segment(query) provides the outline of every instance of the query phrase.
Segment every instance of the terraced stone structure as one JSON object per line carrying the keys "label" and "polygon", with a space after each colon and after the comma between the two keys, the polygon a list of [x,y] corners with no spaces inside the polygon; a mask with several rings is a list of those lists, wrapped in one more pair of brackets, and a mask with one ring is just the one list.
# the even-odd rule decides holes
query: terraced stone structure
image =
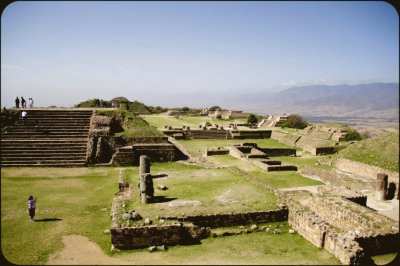
{"label": "terraced stone structure", "polygon": [[56,110],[46,109],[26,109],[28,116],[27,120],[24,125],[20,119],[13,125],[2,128],[1,137],[1,166],[53,166],[57,167],[76,166],[86,166],[87,145],[89,129],[92,111],[88,110],[58,109]]}

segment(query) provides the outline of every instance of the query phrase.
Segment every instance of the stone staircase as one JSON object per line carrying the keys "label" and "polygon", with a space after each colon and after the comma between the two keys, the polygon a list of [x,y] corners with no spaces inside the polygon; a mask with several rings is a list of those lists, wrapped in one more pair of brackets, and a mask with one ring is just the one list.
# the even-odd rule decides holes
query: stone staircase
{"label": "stone staircase", "polygon": [[86,156],[90,122],[92,114],[92,110],[55,109],[26,109],[28,116],[24,126],[21,120],[17,121],[13,126],[2,128],[1,137],[1,166],[49,166],[60,167],[85,166],[86,162]]}

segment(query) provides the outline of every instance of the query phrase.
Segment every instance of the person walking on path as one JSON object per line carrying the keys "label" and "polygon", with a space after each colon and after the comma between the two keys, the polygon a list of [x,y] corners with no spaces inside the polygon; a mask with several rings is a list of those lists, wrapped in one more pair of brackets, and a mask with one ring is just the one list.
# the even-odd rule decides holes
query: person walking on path
{"label": "person walking on path", "polygon": [[22,108],[26,108],[26,101],[21,95],[21,106]]}
{"label": "person walking on path", "polygon": [[25,122],[27,118],[27,113],[24,109],[24,112],[23,110],[21,116],[22,118],[22,122],[24,126],[25,124]]}
{"label": "person walking on path", "polygon": [[17,108],[19,108],[20,101],[18,97],[18,95],[15,100],[16,109]]}
{"label": "person walking on path", "polygon": [[35,219],[34,219],[36,207],[37,198],[32,196],[29,196],[28,201],[28,207],[29,215],[31,222],[35,222]]}
{"label": "person walking on path", "polygon": [[28,101],[29,107],[29,108],[33,108],[33,102],[34,104],[33,99],[34,98],[29,98],[29,103]]}

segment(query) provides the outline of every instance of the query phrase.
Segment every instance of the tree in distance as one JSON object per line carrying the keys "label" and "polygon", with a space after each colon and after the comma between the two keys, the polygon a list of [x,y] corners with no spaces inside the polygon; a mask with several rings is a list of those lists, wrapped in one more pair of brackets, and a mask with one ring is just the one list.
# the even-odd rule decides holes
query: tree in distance
{"label": "tree in distance", "polygon": [[308,122],[305,120],[304,120],[302,116],[295,114],[293,114],[288,116],[286,121],[284,121],[281,125],[282,128],[286,127],[290,128],[303,129],[308,126]]}
{"label": "tree in distance", "polygon": [[352,141],[356,140],[358,141],[363,139],[359,132],[358,132],[355,130],[352,130],[348,131],[344,137],[345,140],[348,141]]}
{"label": "tree in distance", "polygon": [[247,122],[249,124],[256,124],[258,123],[258,119],[256,115],[252,114],[251,113],[248,117]]}

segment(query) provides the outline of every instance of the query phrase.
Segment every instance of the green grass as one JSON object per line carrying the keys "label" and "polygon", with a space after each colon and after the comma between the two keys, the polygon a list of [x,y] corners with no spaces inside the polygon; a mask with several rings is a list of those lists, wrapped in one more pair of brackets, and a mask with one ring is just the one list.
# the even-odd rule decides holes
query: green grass
{"label": "green grass", "polygon": [[[257,232],[249,234],[244,234],[232,236],[212,238],[212,237],[202,240],[200,245],[188,246],[173,246],[169,248],[167,252],[157,252],[153,253],[138,251],[129,251],[116,254],[115,257],[140,264],[171,264],[178,265],[187,264],[192,265],[196,264],[209,265],[275,265],[279,264],[288,265],[302,265],[306,264],[327,265],[340,265],[340,262],[326,250],[317,248],[297,234],[287,234],[288,227],[287,223],[281,223],[285,226],[280,228],[283,234],[270,234],[263,232]],[[278,223],[272,223],[274,227]]]}
{"label": "green grass", "polygon": [[265,139],[238,139],[206,140],[201,139],[191,140],[180,140],[179,142],[187,148],[191,154],[199,156],[204,154],[206,148],[212,148],[228,146],[230,145],[244,143],[246,142],[257,143],[258,146],[262,148],[293,148],[283,144],[279,143],[278,141],[270,138]]}
{"label": "green grass", "polygon": [[[134,197],[130,206],[136,210],[141,216],[155,219],[155,215],[162,216],[180,216],[183,212],[187,215],[192,215],[216,213],[224,213],[259,210],[269,210],[276,209],[276,196],[272,193],[256,186],[248,182],[245,177],[233,173],[225,169],[208,169],[176,163],[153,163],[152,170],[153,173],[163,173],[168,174],[168,178],[160,178],[154,179],[155,196],[161,196],[169,199],[186,200],[196,200],[201,202],[201,206],[192,206],[170,207],[167,206],[169,202],[143,205],[139,201],[139,197]],[[237,202],[225,204],[220,202],[215,198],[229,191],[229,199]],[[131,168],[133,184],[138,184],[139,180],[137,168]],[[159,183],[167,186],[169,190],[157,190],[156,188]]]}
{"label": "green grass", "polygon": [[233,157],[229,155],[216,155],[208,157],[211,160],[222,164],[228,166],[235,166],[244,171],[257,178],[270,186],[274,188],[284,188],[304,186],[322,185],[323,183],[319,181],[307,178],[301,175],[294,171],[285,171],[267,172],[243,160],[238,159]]}
{"label": "green grass", "polygon": [[[6,259],[15,264],[44,264],[49,254],[54,252],[62,247],[61,239],[62,235],[75,234],[83,235],[88,237],[102,248],[105,253],[110,251],[110,236],[103,234],[104,230],[110,227],[110,209],[112,200],[117,189],[118,171],[114,168],[70,168],[66,169],[48,168],[1,168],[1,239],[2,251]],[[31,223],[28,216],[27,201],[29,194],[38,197],[36,219],[57,218],[62,220]]]}
{"label": "green grass", "polygon": [[391,254],[387,254],[374,256],[371,257],[377,265],[387,265],[394,260],[397,254],[398,253],[389,253]]}
{"label": "green grass", "polygon": [[196,130],[200,124],[204,124],[207,120],[212,124],[216,123],[225,127],[232,123],[245,123],[247,119],[235,119],[231,120],[217,119],[213,119],[208,117],[196,116],[180,116],[177,118],[173,116],[161,115],[142,115],[143,118],[153,126],[161,129],[167,126],[177,127],[188,126]]}
{"label": "green grass", "polygon": [[[86,236],[100,247],[105,254],[136,264],[326,264],[330,265],[339,263],[334,257],[324,250],[318,249],[298,234],[287,234],[288,224],[283,222],[282,234],[267,234],[263,232],[235,236],[203,239],[201,245],[183,246],[171,246],[167,252],[150,253],[144,249],[111,253],[110,235],[102,232],[111,226],[110,213],[111,202],[118,187],[119,168],[1,168],[1,239],[2,251],[6,259],[15,264],[38,265],[47,263],[48,256],[63,248],[62,237],[73,234]],[[153,163],[152,173],[164,172],[169,174],[166,192],[175,197],[188,199],[194,197],[207,201],[212,201],[214,196],[227,188],[240,189],[244,192],[252,193],[251,197],[238,194],[248,207],[256,208],[266,203],[261,200],[274,200],[263,190],[259,190],[243,181],[241,177],[229,173],[224,169],[202,172],[204,168],[176,163]],[[27,197],[32,194],[38,198],[36,219],[57,218],[62,220],[30,223],[27,211]],[[137,178],[137,167],[129,167],[126,171],[133,179]],[[156,179],[155,184],[164,183],[164,179]],[[205,184],[215,179],[215,185]],[[183,184],[183,179],[189,180],[188,184]],[[156,190],[156,195],[161,195],[160,191]],[[203,177],[208,182],[202,182]],[[240,206],[236,210],[245,208]]]}
{"label": "green grass", "polygon": [[390,132],[371,139],[362,140],[349,145],[344,149],[339,152],[337,156],[339,158],[345,158],[350,160],[357,161],[363,163],[380,167],[387,170],[399,172],[399,132]]}
{"label": "green grass", "polygon": [[322,160],[327,158],[331,158],[331,156],[329,155],[324,155],[314,156],[310,154],[307,153],[297,157],[285,156],[272,157],[269,159],[282,161],[283,164],[296,165],[299,171],[302,168],[309,166],[319,168],[327,169],[331,169],[334,167],[333,166],[317,164],[317,160]]}

